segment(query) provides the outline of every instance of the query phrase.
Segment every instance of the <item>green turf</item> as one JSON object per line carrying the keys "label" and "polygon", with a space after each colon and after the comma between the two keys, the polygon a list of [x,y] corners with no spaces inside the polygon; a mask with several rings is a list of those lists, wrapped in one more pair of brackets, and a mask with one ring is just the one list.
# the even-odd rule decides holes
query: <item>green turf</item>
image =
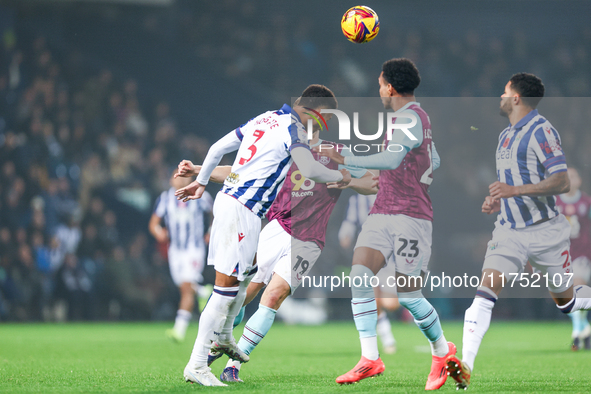
{"label": "green turf", "polygon": [[[383,376],[348,386],[338,386],[333,379],[354,366],[359,358],[359,343],[353,322],[315,327],[285,326],[278,323],[252,355],[252,360],[242,368],[241,377],[247,382],[224,388],[207,388],[185,383],[182,377],[182,371],[188,359],[197,330],[196,325],[191,325],[187,341],[179,346],[164,339],[164,331],[170,325],[149,323],[119,324],[69,324],[65,325],[19,324],[0,325],[0,391],[25,392],[191,392],[199,390],[239,390],[247,392],[315,393],[338,392],[418,392],[423,391],[431,360],[428,343],[414,324],[395,323],[394,332],[398,342],[398,353],[382,356],[387,368]],[[570,323],[511,323],[493,322],[481,348],[469,392],[529,392],[554,391],[591,392],[591,352],[572,353],[569,349]],[[459,345],[461,341],[461,324],[444,322],[446,337]],[[213,372],[219,375],[225,364],[225,358],[213,364]],[[451,378],[441,390],[456,391]]]}

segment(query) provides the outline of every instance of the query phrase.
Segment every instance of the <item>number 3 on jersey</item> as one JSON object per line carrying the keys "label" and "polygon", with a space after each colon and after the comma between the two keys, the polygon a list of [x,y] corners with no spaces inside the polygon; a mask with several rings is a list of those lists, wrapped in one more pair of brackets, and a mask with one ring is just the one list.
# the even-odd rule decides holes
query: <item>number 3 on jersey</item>
{"label": "number 3 on jersey", "polygon": [[256,130],[253,134],[253,136],[257,137],[256,139],[250,147],[248,147],[248,150],[250,150],[251,154],[249,158],[241,158],[239,161],[239,165],[243,165],[247,163],[253,158],[257,151],[257,149],[255,145],[263,136],[265,132],[260,130]]}

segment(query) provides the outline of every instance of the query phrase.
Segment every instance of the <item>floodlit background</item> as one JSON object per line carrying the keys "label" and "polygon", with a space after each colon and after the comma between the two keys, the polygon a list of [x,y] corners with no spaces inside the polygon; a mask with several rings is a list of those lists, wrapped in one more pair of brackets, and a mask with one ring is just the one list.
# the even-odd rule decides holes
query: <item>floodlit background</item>
{"label": "floodlit background", "polygon": [[[211,143],[252,117],[290,102],[310,83],[326,84],[339,97],[377,97],[377,78],[384,60],[406,56],[416,63],[423,79],[416,93],[432,117],[434,139],[443,162],[430,189],[435,212],[432,270],[437,273],[452,271],[478,275],[495,218],[480,214],[481,203],[495,177],[494,151],[498,134],[507,123],[498,114],[498,99],[512,73],[526,71],[540,75],[552,100],[544,99],[540,107],[561,134],[568,164],[580,168],[584,190],[590,192],[591,159],[590,106],[591,80],[591,3],[584,1],[367,1],[380,17],[380,33],[374,41],[361,45],[348,42],[340,32],[340,16],[356,2],[333,1],[161,0],[81,1],[3,0],[0,9],[0,321],[111,320],[169,320],[175,315],[179,295],[169,276],[164,247],[156,245],[146,229],[154,201],[167,186],[170,173],[182,158],[201,163]],[[350,264],[351,250],[340,250],[336,236],[350,193],[344,193],[330,221],[327,247],[312,274],[329,275]],[[503,318],[564,319],[551,300],[520,298],[500,300],[494,314]],[[470,302],[453,293],[431,295],[441,317],[460,318]],[[327,299],[324,304],[331,319],[351,316],[347,299]],[[452,118],[448,113],[476,103],[484,115],[460,111]],[[207,189],[213,194],[220,188],[213,184]],[[230,155],[222,163],[232,164]]]}

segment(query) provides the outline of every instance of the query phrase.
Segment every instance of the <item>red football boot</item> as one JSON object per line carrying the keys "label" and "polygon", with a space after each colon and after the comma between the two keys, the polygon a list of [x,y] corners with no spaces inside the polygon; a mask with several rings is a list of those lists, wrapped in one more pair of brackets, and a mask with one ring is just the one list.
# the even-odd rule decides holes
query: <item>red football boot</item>
{"label": "red football boot", "polygon": [[355,367],[350,371],[343,375],[339,376],[336,380],[337,383],[342,384],[348,384],[355,383],[363,379],[380,375],[384,372],[385,366],[380,357],[376,360],[370,360],[362,356],[361,359]]}
{"label": "red football boot", "polygon": [[431,371],[428,377],[426,385],[425,390],[434,390],[438,389],[443,386],[447,379],[446,360],[447,357],[455,355],[457,351],[456,346],[452,342],[448,342],[449,351],[446,355],[442,357],[432,356],[432,362]]}
{"label": "red football boot", "polygon": [[466,364],[460,360],[454,355],[447,357],[446,361],[448,374],[456,381],[456,389],[458,390],[461,388],[466,390],[470,382],[471,372],[470,368]]}

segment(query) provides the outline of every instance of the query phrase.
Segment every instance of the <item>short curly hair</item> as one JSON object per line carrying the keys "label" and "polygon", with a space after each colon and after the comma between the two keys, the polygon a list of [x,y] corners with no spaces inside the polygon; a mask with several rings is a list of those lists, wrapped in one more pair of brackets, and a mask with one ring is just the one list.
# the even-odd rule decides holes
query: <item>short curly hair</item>
{"label": "short curly hair", "polygon": [[511,89],[518,93],[525,105],[535,109],[543,97],[545,92],[545,88],[540,78],[530,73],[521,72],[513,75],[510,80],[511,85]]}
{"label": "short curly hair", "polygon": [[386,61],[382,66],[383,78],[400,94],[412,94],[419,85],[421,80],[418,69],[411,60],[404,58],[397,58]]}

